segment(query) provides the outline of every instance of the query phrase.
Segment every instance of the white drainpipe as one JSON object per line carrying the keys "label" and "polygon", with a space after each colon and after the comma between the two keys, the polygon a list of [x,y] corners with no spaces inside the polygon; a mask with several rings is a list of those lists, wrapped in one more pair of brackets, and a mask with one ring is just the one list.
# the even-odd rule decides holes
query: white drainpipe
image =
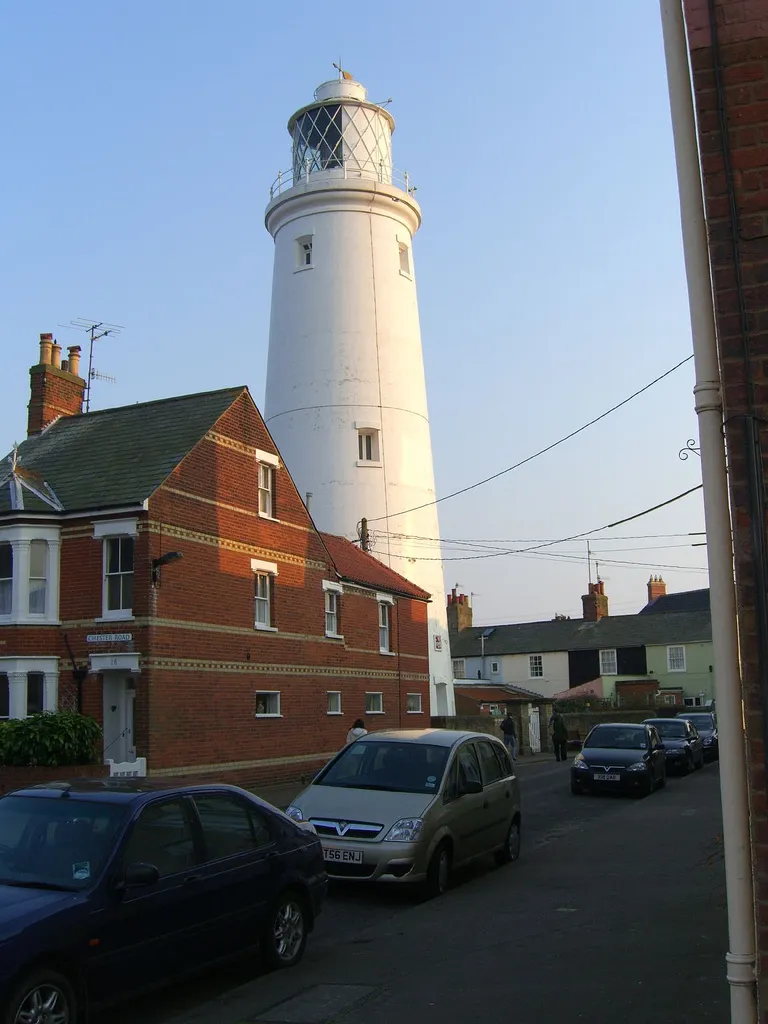
{"label": "white drainpipe", "polygon": [[728,914],[729,950],[726,956],[727,976],[730,987],[732,1024],[757,1024],[755,969],[755,928],[747,788],[746,757],[738,647],[731,528],[713,302],[688,51],[681,0],[660,0],[680,201],[683,244],[688,288],[696,380],[694,392],[699,431],[709,572],[720,761],[720,781],[723,821],[723,838]]}

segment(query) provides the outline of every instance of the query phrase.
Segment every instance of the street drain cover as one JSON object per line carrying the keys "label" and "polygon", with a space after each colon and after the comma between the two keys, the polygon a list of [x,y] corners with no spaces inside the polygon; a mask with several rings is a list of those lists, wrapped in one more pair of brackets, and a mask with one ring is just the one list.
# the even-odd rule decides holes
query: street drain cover
{"label": "street drain cover", "polygon": [[375,986],[344,984],[320,984],[309,989],[302,993],[276,1005],[252,1018],[252,1024],[311,1024],[324,1024],[333,1020],[336,1015],[346,1010],[375,991]]}

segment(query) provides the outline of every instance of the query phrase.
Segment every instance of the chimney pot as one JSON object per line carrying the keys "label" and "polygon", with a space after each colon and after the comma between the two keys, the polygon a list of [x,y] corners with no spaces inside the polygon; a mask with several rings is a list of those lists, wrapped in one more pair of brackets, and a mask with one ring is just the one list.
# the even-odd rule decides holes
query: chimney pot
{"label": "chimney pot", "polygon": [[39,362],[43,365],[47,365],[51,363],[52,341],[52,333],[41,333],[39,337],[40,339],[40,353]]}
{"label": "chimney pot", "polygon": [[51,352],[51,365],[55,368],[60,368],[61,362],[61,345],[53,341]]}
{"label": "chimney pot", "polygon": [[68,362],[68,366],[69,372],[76,376],[79,376],[79,369],[81,354],[81,347],[78,345],[68,347],[68,353],[69,357]]}

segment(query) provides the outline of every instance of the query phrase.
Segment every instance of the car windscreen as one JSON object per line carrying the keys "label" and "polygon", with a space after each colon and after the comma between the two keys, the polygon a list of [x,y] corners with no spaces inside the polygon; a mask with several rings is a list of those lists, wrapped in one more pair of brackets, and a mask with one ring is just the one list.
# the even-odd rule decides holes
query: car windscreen
{"label": "car windscreen", "polygon": [[647,749],[647,742],[645,730],[636,728],[626,728],[619,726],[604,725],[595,727],[584,742],[584,747],[624,749]]}
{"label": "car windscreen", "polygon": [[392,741],[357,741],[347,747],[335,761],[315,780],[313,785],[409,793],[433,793],[438,790],[443,776],[450,749],[444,746]]}
{"label": "car windscreen", "polygon": [[656,728],[662,738],[685,738],[687,734],[686,726],[684,722],[671,720],[669,721],[661,720],[657,720],[652,723]]}
{"label": "car windscreen", "polygon": [[714,731],[714,722],[712,716],[707,714],[697,715],[692,714],[684,716],[686,720],[691,722],[699,731],[710,732]]}
{"label": "car windscreen", "polygon": [[0,799],[0,884],[57,889],[79,889],[87,887],[99,873],[113,846],[115,836],[127,812],[126,805],[78,800],[73,797],[29,797],[9,795]]}

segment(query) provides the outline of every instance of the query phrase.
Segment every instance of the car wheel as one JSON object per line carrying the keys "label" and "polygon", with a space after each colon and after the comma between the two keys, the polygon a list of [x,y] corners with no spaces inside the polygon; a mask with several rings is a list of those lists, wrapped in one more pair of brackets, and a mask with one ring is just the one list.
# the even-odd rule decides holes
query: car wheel
{"label": "car wheel", "polygon": [[442,842],[434,853],[428,867],[426,880],[423,888],[425,897],[429,899],[443,895],[449,889],[452,865],[452,858],[450,846],[447,842]]}
{"label": "car wheel", "polygon": [[696,765],[697,770],[703,769],[704,765],[704,755],[702,750],[699,755],[699,758]]}
{"label": "car wheel", "polygon": [[574,795],[582,795],[584,791],[576,782],[572,780],[571,783],[571,793]]}
{"label": "car wheel", "polygon": [[36,1024],[41,1021],[50,1024],[77,1024],[79,1017],[79,1011],[74,990],[67,978],[56,971],[43,968],[27,974],[14,989],[8,1002],[3,1024]]}
{"label": "car wheel", "polygon": [[661,775],[658,782],[658,788],[662,789],[666,787],[667,780],[667,776],[666,767],[663,767]]}
{"label": "car wheel", "polygon": [[504,847],[495,852],[496,863],[500,866],[518,860],[520,855],[521,841],[521,836],[520,819],[516,817],[510,825]]}
{"label": "car wheel", "polygon": [[268,966],[274,969],[280,969],[293,966],[302,958],[306,944],[308,928],[307,914],[303,900],[295,891],[289,890],[282,895],[270,911],[261,939],[261,950],[263,959]]}

